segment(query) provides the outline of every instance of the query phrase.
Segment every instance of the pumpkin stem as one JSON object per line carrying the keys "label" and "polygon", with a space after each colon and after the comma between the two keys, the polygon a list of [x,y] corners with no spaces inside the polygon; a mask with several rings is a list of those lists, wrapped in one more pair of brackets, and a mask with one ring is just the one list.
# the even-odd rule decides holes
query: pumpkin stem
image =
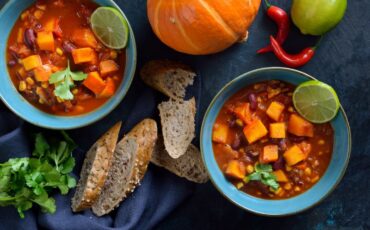
{"label": "pumpkin stem", "polygon": [[271,3],[267,0],[265,0],[265,3],[267,7],[267,9],[271,7]]}

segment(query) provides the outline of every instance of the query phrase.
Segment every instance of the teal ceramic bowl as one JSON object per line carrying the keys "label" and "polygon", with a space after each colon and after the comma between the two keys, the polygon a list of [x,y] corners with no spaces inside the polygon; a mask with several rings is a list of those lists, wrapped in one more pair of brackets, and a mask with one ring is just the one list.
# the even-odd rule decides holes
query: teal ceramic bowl
{"label": "teal ceramic bowl", "polygon": [[[126,66],[124,74],[124,79],[114,97],[111,99],[101,107],[94,111],[83,115],[70,117],[56,116],[48,114],[39,110],[26,101],[21,94],[20,95],[12,82],[7,70],[6,53],[8,37],[16,21],[24,10],[34,3],[34,0],[10,0],[3,8],[0,13],[0,32],[3,36],[0,36],[0,55],[3,55],[0,59],[0,74],[1,78],[0,93],[0,97],[5,104],[16,114],[25,120],[37,126],[52,129],[71,129],[83,127],[93,123],[101,119],[110,113],[122,101],[129,89],[135,74],[137,57],[135,37],[132,28],[128,22],[130,34],[128,44],[126,48]],[[96,4],[117,8],[128,21],[125,15],[115,2],[111,0],[95,0]]]}
{"label": "teal ceramic bowl", "polygon": [[283,216],[295,214],[305,210],[317,204],[325,198],[333,191],[340,181],[344,174],[350,157],[351,145],[351,136],[349,124],[343,108],[341,108],[338,115],[331,123],[334,130],[334,148],[331,162],[322,178],[311,189],[300,195],[289,199],[279,200],[267,200],[258,198],[247,194],[236,189],[236,187],[227,180],[219,168],[215,159],[212,147],[212,128],[219,113],[221,108],[230,97],[240,90],[251,84],[269,80],[281,80],[296,85],[315,78],[305,73],[296,70],[285,68],[274,67],[270,68],[258,69],[244,74],[230,82],[220,91],[211,103],[206,113],[202,127],[201,134],[201,149],[203,160],[213,183],[218,190],[223,195],[233,203],[244,209],[260,215],[273,216]]}

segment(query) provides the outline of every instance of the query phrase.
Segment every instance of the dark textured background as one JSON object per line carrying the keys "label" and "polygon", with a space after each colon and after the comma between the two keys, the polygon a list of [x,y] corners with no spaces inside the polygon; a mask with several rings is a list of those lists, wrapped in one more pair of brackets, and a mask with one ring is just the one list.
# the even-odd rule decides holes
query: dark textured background
{"label": "dark textured background", "polygon": [[[193,195],[182,205],[158,226],[159,229],[262,229],[270,228],[279,229],[370,229],[370,220],[369,216],[370,204],[370,143],[369,138],[370,118],[370,98],[369,94],[370,68],[370,0],[354,0],[349,2],[348,10],[343,22],[333,31],[326,35],[321,44],[314,59],[301,70],[306,72],[331,85],[336,89],[349,118],[352,129],[353,139],[353,148],[351,160],[346,175],[338,187],[326,200],[316,207],[299,215],[281,218],[269,218],[257,216],[242,210],[231,204],[216,191],[211,183],[198,186]],[[191,65],[199,73],[202,80],[202,93],[200,99],[199,119],[200,120],[212,98],[222,86],[232,79],[243,73],[256,68],[281,65],[272,54],[261,56],[255,55],[255,51],[267,43],[269,34],[275,34],[275,25],[263,14],[262,9],[250,31],[250,36],[248,42],[244,44],[238,44],[224,52],[216,55],[198,57],[183,55],[170,50],[158,41],[152,32],[147,20],[146,11],[146,0],[116,0],[127,15],[133,27],[138,45],[138,70],[146,61],[156,58],[167,58],[182,61]],[[130,99],[137,96],[139,91],[148,90],[136,77],[134,86],[120,108],[113,112],[110,117],[105,119],[92,127],[87,127],[84,131],[91,129],[104,131],[117,120],[127,114],[129,109],[134,107]],[[316,38],[302,36],[295,29],[286,44],[287,51],[296,52],[307,45],[314,44]],[[291,1],[271,1],[288,10]],[[95,131],[89,139],[97,137],[101,134]],[[136,121],[129,121],[133,124],[141,119],[139,110]]]}

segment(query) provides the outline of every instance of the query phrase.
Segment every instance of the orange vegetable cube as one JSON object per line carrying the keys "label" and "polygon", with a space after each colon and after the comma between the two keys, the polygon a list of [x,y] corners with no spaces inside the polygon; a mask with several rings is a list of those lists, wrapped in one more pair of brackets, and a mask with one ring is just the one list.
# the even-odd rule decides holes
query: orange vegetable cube
{"label": "orange vegetable cube", "polygon": [[96,55],[95,51],[91,48],[79,48],[81,49],[76,49],[72,51],[72,55],[74,60],[74,63],[77,64],[85,63],[94,61],[96,57]]}
{"label": "orange vegetable cube", "polygon": [[17,42],[19,43],[23,43],[24,41],[24,30],[25,29],[21,28],[18,30],[17,37]]}
{"label": "orange vegetable cube", "polygon": [[284,155],[283,155],[285,159],[288,166],[292,166],[304,160],[306,156],[300,148],[296,145],[294,145],[285,152]]}
{"label": "orange vegetable cube", "polygon": [[252,115],[250,109],[250,104],[248,103],[245,103],[238,105],[233,111],[238,118],[242,120],[245,124],[250,124],[252,121]]}
{"label": "orange vegetable cube", "polygon": [[313,124],[312,124],[296,114],[292,114],[289,119],[288,126],[288,132],[289,132],[297,136],[302,136],[313,137],[314,135],[314,128]]}
{"label": "orange vegetable cube", "polygon": [[40,49],[40,50],[53,51],[55,50],[55,43],[54,39],[53,34],[52,32],[42,31],[44,32],[38,32],[37,35],[37,43]]}
{"label": "orange vegetable cube", "polygon": [[279,170],[273,172],[276,177],[276,179],[278,182],[282,182],[285,183],[289,181],[289,180],[285,173],[283,172],[285,171]]}
{"label": "orange vegetable cube", "polygon": [[312,148],[312,145],[309,143],[305,141],[302,142],[296,145],[302,150],[302,151],[305,155],[305,160],[311,152]]}
{"label": "orange vegetable cube", "polygon": [[236,160],[233,160],[229,162],[226,168],[225,173],[226,175],[235,179],[239,179],[242,180],[246,176],[246,172],[245,167],[243,163]]}
{"label": "orange vegetable cube", "polygon": [[45,82],[49,81],[50,76],[52,75],[52,71],[50,66],[46,65],[44,65],[39,67],[38,67],[34,69],[34,75],[36,80],[40,82]]}
{"label": "orange vegetable cube", "polygon": [[282,113],[285,108],[286,107],[282,104],[274,101],[275,102],[272,102],[266,112],[267,115],[272,119],[276,121],[279,121],[280,117]]}
{"label": "orange vegetable cube", "polygon": [[113,79],[111,78],[107,78],[106,83],[106,85],[102,92],[100,93],[98,97],[101,98],[108,98],[112,97],[115,93],[116,89],[116,85]]}
{"label": "orange vegetable cube", "polygon": [[106,76],[107,75],[115,72],[119,70],[119,66],[117,65],[115,61],[111,60],[105,60],[107,61],[102,61],[100,64],[100,72],[102,76]]}
{"label": "orange vegetable cube", "polygon": [[106,85],[106,84],[102,78],[100,76],[98,72],[92,72],[88,74],[88,76],[83,83],[83,85],[93,92],[97,95],[99,95],[104,89]]}
{"label": "orange vegetable cube", "polygon": [[286,138],[286,127],[285,123],[271,123],[270,126],[270,137],[273,138],[277,138],[275,139],[282,138]]}
{"label": "orange vegetable cube", "polygon": [[40,66],[42,66],[42,61],[40,56],[38,55],[33,55],[26,58],[22,59],[22,63],[26,71],[29,71]]}
{"label": "orange vegetable cube", "polygon": [[229,131],[229,127],[227,125],[223,124],[216,123],[213,128],[213,132],[212,139],[213,141],[218,143],[227,144],[228,137]]}
{"label": "orange vegetable cube", "polygon": [[21,67],[17,70],[17,74],[22,78],[25,79],[27,77],[27,73],[25,69],[23,68],[25,67]]}
{"label": "orange vegetable cube", "polygon": [[276,145],[268,145],[264,147],[263,150],[262,154],[260,155],[260,159],[259,159],[261,163],[265,164],[277,161],[279,157],[278,154],[278,146]]}
{"label": "orange vegetable cube", "polygon": [[268,131],[264,125],[261,120],[255,120],[250,124],[245,127],[243,131],[245,136],[250,144],[251,144],[267,135],[268,133]]}
{"label": "orange vegetable cube", "polygon": [[73,32],[72,37],[72,41],[77,45],[81,47],[84,47],[97,48],[98,44],[98,43],[92,31],[91,30],[86,28],[87,29],[78,29]]}

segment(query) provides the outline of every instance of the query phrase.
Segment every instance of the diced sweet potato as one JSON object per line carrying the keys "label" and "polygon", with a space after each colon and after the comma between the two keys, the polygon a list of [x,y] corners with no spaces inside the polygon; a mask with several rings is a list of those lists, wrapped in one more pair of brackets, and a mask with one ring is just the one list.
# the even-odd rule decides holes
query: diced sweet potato
{"label": "diced sweet potato", "polygon": [[106,84],[102,78],[100,76],[98,72],[90,72],[88,75],[87,79],[83,82],[83,85],[93,92],[97,95],[99,95],[104,89],[106,85]]}
{"label": "diced sweet potato", "polygon": [[250,144],[251,144],[267,135],[268,133],[268,131],[264,125],[261,120],[254,120],[253,122],[245,127],[243,131],[245,136]]}
{"label": "diced sweet potato", "polygon": [[17,70],[17,74],[20,75],[18,76],[24,79],[27,77],[27,73],[25,69],[23,68],[25,67],[21,67]]}
{"label": "diced sweet potato", "polygon": [[98,43],[93,33],[90,29],[85,28],[83,29],[77,29],[73,32],[72,37],[72,41],[77,45],[80,47],[84,47],[97,48],[98,44]]}
{"label": "diced sweet potato", "polygon": [[23,43],[24,41],[24,29],[23,28],[19,28],[17,35],[17,42],[19,43]]}
{"label": "diced sweet potato", "polygon": [[280,138],[286,138],[286,127],[285,123],[271,123],[270,126],[270,137],[273,138],[279,139]]}
{"label": "diced sweet potato", "polygon": [[106,85],[102,92],[97,96],[100,98],[109,98],[113,96],[114,95],[116,90],[116,86],[114,80],[111,78],[107,78],[106,83]]}
{"label": "diced sweet potato", "polygon": [[259,159],[261,163],[265,164],[277,161],[279,157],[278,154],[278,146],[276,145],[268,145],[264,147],[263,150],[262,154],[260,155],[260,159]]}
{"label": "diced sweet potato", "polygon": [[288,126],[288,132],[289,132],[297,136],[302,136],[313,137],[314,133],[314,126],[309,122],[304,119],[298,115],[296,114],[292,114],[289,119]]}
{"label": "diced sweet potato", "polygon": [[227,125],[223,124],[216,123],[213,128],[213,132],[212,139],[213,141],[218,143],[227,144],[227,142],[229,131],[229,127]]}
{"label": "diced sweet potato", "polygon": [[43,65],[43,66],[38,67],[34,69],[34,75],[36,80],[40,82],[44,82],[49,81],[49,79],[52,73],[51,67],[47,65]]}
{"label": "diced sweet potato", "polygon": [[81,48],[79,49],[75,49],[72,51],[72,55],[74,60],[74,63],[77,64],[85,63],[94,61],[96,59],[96,55],[95,51],[91,48]]}
{"label": "diced sweet potato", "polygon": [[252,115],[250,109],[250,104],[248,103],[243,103],[238,105],[233,109],[233,113],[246,124],[250,124],[252,121]]}
{"label": "diced sweet potato", "polygon": [[283,172],[285,171],[279,170],[273,172],[276,177],[276,179],[278,182],[282,182],[285,183],[289,181],[289,180],[285,173]]}
{"label": "diced sweet potato", "polygon": [[54,33],[57,37],[62,37],[63,35],[62,28],[61,30],[60,23],[60,19],[58,18],[53,18],[49,20],[45,23],[44,29],[45,31]]}
{"label": "diced sweet potato", "polygon": [[100,70],[101,76],[105,76],[109,74],[113,73],[119,70],[119,67],[115,61],[111,60],[105,60],[107,61],[102,61],[100,64]]}
{"label": "diced sweet potato", "polygon": [[298,145],[298,146],[302,151],[305,155],[305,160],[308,157],[311,152],[312,148],[312,145],[309,143],[305,141],[302,142],[296,145]]}
{"label": "diced sweet potato", "polygon": [[235,179],[239,179],[242,180],[246,176],[246,172],[245,167],[243,163],[236,160],[233,160],[229,162],[226,168],[225,173],[226,175]]}
{"label": "diced sweet potato", "polygon": [[301,149],[296,145],[294,145],[285,152],[284,155],[283,155],[286,161],[287,165],[292,166],[304,160],[306,156],[305,155]]}
{"label": "diced sweet potato", "polygon": [[285,108],[286,107],[282,104],[274,101],[275,102],[272,102],[266,112],[267,115],[272,119],[276,121],[279,121],[280,117],[282,113]]}
{"label": "diced sweet potato", "polygon": [[54,39],[53,34],[52,32],[42,31],[37,33],[37,43],[40,49],[41,50],[50,51],[54,51],[55,49],[55,43]]}
{"label": "diced sweet potato", "polygon": [[42,66],[42,61],[39,55],[33,55],[26,58],[22,59],[22,63],[26,71],[29,71],[34,69],[35,68]]}

